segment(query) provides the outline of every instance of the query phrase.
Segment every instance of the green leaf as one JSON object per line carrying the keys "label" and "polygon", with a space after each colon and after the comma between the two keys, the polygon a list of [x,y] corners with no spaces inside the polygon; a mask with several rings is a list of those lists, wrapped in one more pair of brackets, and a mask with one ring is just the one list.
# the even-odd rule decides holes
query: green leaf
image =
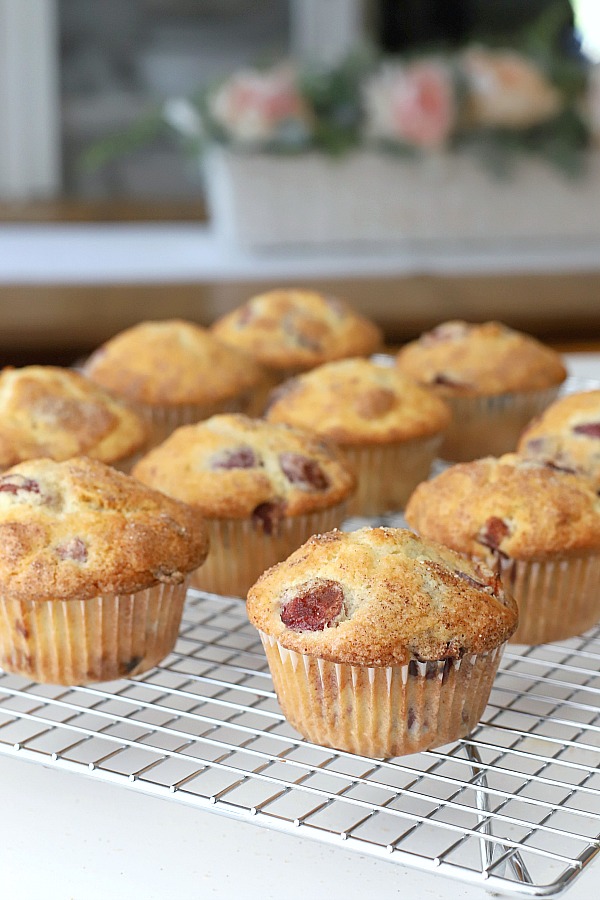
{"label": "green leaf", "polygon": [[125,131],[112,134],[101,140],[94,143],[83,152],[78,163],[83,171],[95,171],[111,162],[117,158],[134,153],[154,142],[163,133],[167,130],[160,108],[156,108],[135,122]]}

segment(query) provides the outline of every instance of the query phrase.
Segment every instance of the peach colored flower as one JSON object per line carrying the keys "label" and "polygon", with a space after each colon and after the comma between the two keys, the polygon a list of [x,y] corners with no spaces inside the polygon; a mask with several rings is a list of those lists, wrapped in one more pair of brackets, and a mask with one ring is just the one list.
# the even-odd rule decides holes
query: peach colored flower
{"label": "peach colored flower", "polygon": [[491,127],[526,128],[543,122],[553,117],[560,111],[562,100],[558,90],[554,88],[535,63],[512,50],[490,50],[480,47],[471,47],[462,56],[461,63],[466,77],[468,94],[467,105],[467,114],[471,123]]}
{"label": "peach colored flower", "polygon": [[405,65],[386,65],[365,84],[364,98],[368,134],[375,139],[394,141],[426,149],[435,149],[443,146],[452,131],[456,118],[456,99],[450,69],[438,60],[422,60]]}
{"label": "peach colored flower", "polygon": [[242,144],[261,145],[285,137],[285,128],[300,139],[308,135],[310,128],[310,118],[307,106],[297,87],[293,70],[286,65],[268,71],[244,70],[233,74],[209,99],[209,111],[213,118],[231,139]]}

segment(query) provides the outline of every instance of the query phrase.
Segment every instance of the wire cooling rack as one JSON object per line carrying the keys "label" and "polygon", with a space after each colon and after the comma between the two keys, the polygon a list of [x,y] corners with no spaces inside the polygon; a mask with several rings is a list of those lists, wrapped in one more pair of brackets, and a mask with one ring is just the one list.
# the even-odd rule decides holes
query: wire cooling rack
{"label": "wire cooling rack", "polygon": [[[277,704],[261,643],[240,601],[190,590],[176,649],[156,668],[135,680],[68,688],[38,684],[0,671],[0,752],[165,797],[281,831],[290,832],[400,864],[473,883],[504,895],[548,897],[560,894],[595,857],[600,847],[600,628],[564,642],[533,647],[510,647],[505,653],[482,721],[467,739],[425,753],[383,761],[327,749],[304,741],[287,723]],[[599,381],[569,376],[560,393],[599,388]],[[344,526],[347,530],[367,524],[406,525],[400,515],[377,520],[350,519]],[[436,460],[433,474],[448,465]],[[393,358],[381,356],[380,362],[390,364]]]}
{"label": "wire cooling rack", "polygon": [[166,797],[279,830],[291,832],[412,867],[476,883],[503,894],[553,897],[567,886],[598,853],[600,829],[600,629],[569,641],[531,648],[510,647],[505,654],[482,722],[467,739],[429,752],[383,761],[330,750],[303,741],[285,720],[277,704],[260,642],[241,601],[190,591],[177,647],[159,666],[137,679],[71,688],[42,685],[0,671],[0,752]]}

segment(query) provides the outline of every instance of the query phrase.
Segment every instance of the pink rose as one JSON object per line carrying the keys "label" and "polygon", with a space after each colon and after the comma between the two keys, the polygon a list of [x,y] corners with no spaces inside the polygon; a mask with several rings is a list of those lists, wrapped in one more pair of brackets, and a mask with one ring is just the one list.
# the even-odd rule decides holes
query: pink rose
{"label": "pink rose", "polygon": [[282,128],[295,127],[298,138],[309,132],[309,115],[305,102],[296,85],[294,74],[290,68],[282,66],[268,71],[245,70],[234,74],[223,84],[209,100],[209,109],[214,119],[233,140],[245,144],[263,144],[282,136]]}
{"label": "pink rose", "polygon": [[534,62],[512,50],[491,50],[475,46],[466,50],[462,57],[461,62],[468,86],[467,111],[471,122],[488,127],[527,128],[546,121],[559,113],[562,103],[560,94]]}
{"label": "pink rose", "polygon": [[425,60],[403,65],[387,66],[367,83],[365,90],[365,101],[368,133],[374,138],[389,140],[427,149],[439,148],[446,142],[454,126],[456,117],[456,99],[450,69],[436,60]]}

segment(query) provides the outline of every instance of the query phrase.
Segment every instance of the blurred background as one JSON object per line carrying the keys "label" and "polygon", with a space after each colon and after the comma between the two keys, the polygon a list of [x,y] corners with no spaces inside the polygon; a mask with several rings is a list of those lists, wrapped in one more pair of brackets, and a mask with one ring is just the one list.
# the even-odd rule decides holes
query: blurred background
{"label": "blurred background", "polygon": [[[3,200],[61,196],[74,199],[181,200],[200,189],[196,170],[174,141],[165,139],[134,154],[124,154],[95,172],[80,165],[86,149],[107,136],[122,132],[167,98],[186,95],[241,66],[288,56],[333,63],[365,39],[388,53],[439,45],[458,45],[481,37],[510,43],[512,36],[550,7],[564,6],[570,13],[574,30],[564,35],[565,50],[581,51],[594,61],[600,58],[600,3],[591,0],[335,0],[136,0],[1,0],[0,20],[7,57],[0,64],[6,73],[0,84],[0,108],[10,123],[15,148],[12,159],[0,166],[0,196]],[[27,73],[27,84],[19,84],[19,73]],[[36,109],[38,122],[25,122]],[[12,55],[14,74],[9,78]],[[20,133],[22,146],[16,151]]]}
{"label": "blurred background", "polygon": [[0,0],[0,121],[4,122],[0,154],[0,275],[0,342],[6,359],[86,351],[114,330],[142,317],[178,314],[206,321],[263,287],[300,281],[341,291],[383,323],[392,343],[408,339],[437,320],[455,315],[499,318],[558,342],[600,339],[599,265],[594,234],[585,250],[544,271],[543,249],[538,247],[535,265],[505,265],[506,247],[499,263],[488,252],[487,261],[442,262],[433,248],[416,263],[399,252],[396,272],[391,257],[380,277],[373,262],[362,276],[336,256],[328,276],[311,276],[310,258],[301,265],[278,266],[276,279],[263,264],[247,261],[242,274],[224,255],[220,276],[189,270],[144,279],[142,272],[128,279],[104,271],[101,286],[94,277],[47,275],[39,252],[30,254],[31,279],[16,266],[2,268],[2,258],[20,248],[26,258],[32,235],[27,226],[103,223],[171,223],[210,226],[197,164],[172,137],[165,136],[134,152],[120,153],[99,168],[81,165],[88,148],[133,126],[168,98],[186,95],[245,64],[289,56],[331,65],[364,40],[387,52],[463,44],[481,38],[503,43],[550,7],[564,7],[568,23],[558,38],[565,55],[597,62],[600,58],[600,2],[593,0],[261,0]]}

